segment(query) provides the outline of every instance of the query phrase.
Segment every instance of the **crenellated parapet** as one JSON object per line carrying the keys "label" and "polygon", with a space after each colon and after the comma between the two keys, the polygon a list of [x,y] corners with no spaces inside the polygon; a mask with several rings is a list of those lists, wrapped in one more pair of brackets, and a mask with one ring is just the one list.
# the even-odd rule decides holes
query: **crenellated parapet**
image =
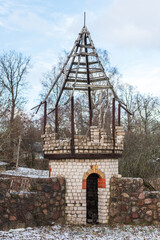
{"label": "crenellated parapet", "polygon": [[[106,132],[105,129],[97,127],[98,126],[91,126],[89,136],[85,135],[75,135],[74,138],[74,153],[77,154],[112,154],[114,151],[114,154],[122,154],[123,148],[123,142],[125,133],[122,126],[116,126],[115,129],[115,137],[114,141],[112,137],[108,137]],[[45,134],[42,137],[44,141],[43,150],[44,154],[50,155],[51,154],[71,154],[71,138],[62,139],[58,139],[58,137],[56,133],[52,132],[51,126],[47,125],[45,130]]]}

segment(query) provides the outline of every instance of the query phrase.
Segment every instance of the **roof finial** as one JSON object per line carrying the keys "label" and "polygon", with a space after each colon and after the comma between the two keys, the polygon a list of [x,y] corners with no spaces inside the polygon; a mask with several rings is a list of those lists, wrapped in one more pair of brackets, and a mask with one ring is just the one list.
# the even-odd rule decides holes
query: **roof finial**
{"label": "roof finial", "polygon": [[84,12],[84,27],[86,27],[86,12]]}

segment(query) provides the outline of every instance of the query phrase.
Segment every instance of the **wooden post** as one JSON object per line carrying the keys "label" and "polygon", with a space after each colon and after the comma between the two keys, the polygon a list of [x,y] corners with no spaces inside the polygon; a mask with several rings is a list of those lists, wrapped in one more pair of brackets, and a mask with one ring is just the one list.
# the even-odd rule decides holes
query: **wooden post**
{"label": "wooden post", "polygon": [[71,99],[71,152],[73,156],[74,153],[74,96],[72,96]]}
{"label": "wooden post", "polygon": [[119,102],[118,107],[118,126],[122,125],[121,124],[120,119],[121,121],[121,107]]}
{"label": "wooden post", "polygon": [[58,104],[55,109],[55,133],[58,133]]}
{"label": "wooden post", "polygon": [[[92,111],[91,96],[91,90],[88,86],[88,93],[89,107],[90,122],[90,126],[92,126]],[[86,55],[86,64],[87,70],[86,68],[87,72],[87,84],[91,85],[90,84],[90,80],[89,69],[88,59],[88,55]],[[84,37],[85,45],[87,45],[87,38],[85,33],[85,39]],[[86,54],[88,52],[86,47],[85,50]]]}
{"label": "wooden post", "polygon": [[19,137],[18,147],[17,154],[16,168],[17,169],[18,168],[19,158],[20,149],[21,139],[21,134]]}
{"label": "wooden post", "polygon": [[114,153],[115,145],[115,98],[113,98],[112,107],[112,129],[113,143],[113,149],[114,147],[113,151]]}
{"label": "wooden post", "polygon": [[47,122],[47,102],[45,100],[44,105],[44,135],[45,133],[45,129]]}
{"label": "wooden post", "polygon": [[128,112],[127,116],[128,114],[128,131],[130,131],[130,114]]}

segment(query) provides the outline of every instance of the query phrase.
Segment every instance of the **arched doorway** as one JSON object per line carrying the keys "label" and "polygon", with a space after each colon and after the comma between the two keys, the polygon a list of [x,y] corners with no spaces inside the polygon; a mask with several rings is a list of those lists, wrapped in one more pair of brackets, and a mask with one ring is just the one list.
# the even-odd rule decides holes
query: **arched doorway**
{"label": "arched doorway", "polygon": [[87,209],[87,223],[97,223],[98,221],[98,181],[99,175],[95,173],[93,173],[89,175],[87,179],[86,197]]}

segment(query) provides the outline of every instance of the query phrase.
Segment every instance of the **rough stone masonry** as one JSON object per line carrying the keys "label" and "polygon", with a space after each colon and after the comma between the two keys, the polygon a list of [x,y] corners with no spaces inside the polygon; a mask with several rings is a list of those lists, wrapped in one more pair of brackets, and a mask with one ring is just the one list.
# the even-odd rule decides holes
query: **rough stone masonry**
{"label": "rough stone masonry", "polygon": [[62,178],[30,178],[6,176],[1,176],[0,179],[0,230],[7,230],[11,228],[17,228],[38,226],[50,224],[58,220],[64,219],[65,197],[65,180]]}
{"label": "rough stone masonry", "polygon": [[135,223],[137,224],[142,223],[151,224],[151,223],[155,224],[159,224],[160,220],[160,192],[158,191],[146,191],[144,190],[143,179],[139,178],[113,177],[114,178],[111,178],[110,209],[110,223],[121,223],[128,224]]}

